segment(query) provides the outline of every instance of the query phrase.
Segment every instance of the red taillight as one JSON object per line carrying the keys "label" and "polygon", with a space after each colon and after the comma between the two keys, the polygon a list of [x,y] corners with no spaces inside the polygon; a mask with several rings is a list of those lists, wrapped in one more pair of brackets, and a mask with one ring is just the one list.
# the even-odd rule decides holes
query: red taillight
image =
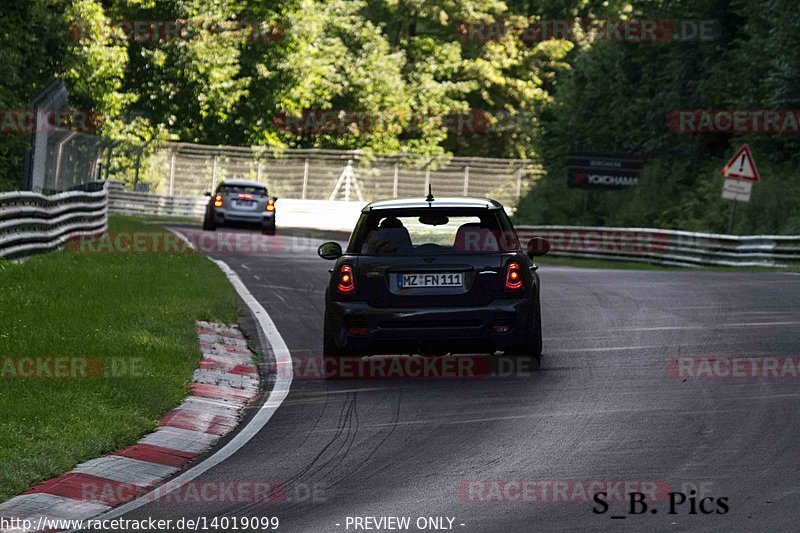
{"label": "red taillight", "polygon": [[516,262],[510,262],[507,267],[505,282],[505,291],[518,291],[523,289],[523,280],[522,273],[520,269],[520,265]]}
{"label": "red taillight", "polygon": [[352,293],[355,289],[355,285],[353,276],[352,267],[349,265],[342,265],[339,272],[338,282],[337,287],[339,292],[346,294]]}
{"label": "red taillight", "polygon": [[267,201],[266,207],[266,211],[275,211],[275,201],[273,198],[269,198]]}
{"label": "red taillight", "polygon": [[237,198],[238,197],[240,199],[252,200],[253,196],[252,194],[238,194]]}
{"label": "red taillight", "polygon": [[215,196],[214,202],[214,206],[217,207],[222,207],[223,205],[223,199],[222,195],[219,195],[219,194]]}

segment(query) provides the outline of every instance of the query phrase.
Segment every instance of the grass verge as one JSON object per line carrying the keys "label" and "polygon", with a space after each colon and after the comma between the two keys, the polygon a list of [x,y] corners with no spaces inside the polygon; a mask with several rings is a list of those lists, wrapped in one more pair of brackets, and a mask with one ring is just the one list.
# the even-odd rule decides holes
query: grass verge
{"label": "grass verge", "polygon": [[[5,500],[37,483],[68,471],[78,463],[125,447],[156,427],[159,419],[188,395],[192,373],[201,358],[195,327],[195,320],[237,321],[238,307],[234,289],[216,266],[200,255],[153,250],[143,253],[108,253],[69,249],[34,257],[19,265],[0,260],[0,414],[0,502]],[[112,217],[109,230],[117,234],[157,236],[165,230],[130,218]],[[31,357],[36,365],[33,377],[26,377],[33,367],[24,362]],[[55,358],[67,357],[67,367],[58,368]]]}

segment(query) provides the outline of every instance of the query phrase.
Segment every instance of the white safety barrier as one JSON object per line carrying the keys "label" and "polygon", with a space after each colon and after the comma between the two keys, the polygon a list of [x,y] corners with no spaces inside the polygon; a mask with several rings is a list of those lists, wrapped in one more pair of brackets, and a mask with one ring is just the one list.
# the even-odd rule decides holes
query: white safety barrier
{"label": "white safety barrier", "polygon": [[740,236],[642,228],[591,227],[571,226],[518,226],[517,231],[523,243],[535,236],[546,238],[551,244],[551,256],[593,258],[689,267],[697,266],[784,267],[789,263],[800,261],[800,236],[774,236],[768,235]]}
{"label": "white safety barrier", "polygon": [[[278,227],[313,228],[342,231],[351,231],[357,220],[361,210],[367,202],[287,199],[279,198],[276,204],[276,219]],[[149,216],[190,219],[198,221],[202,220],[209,198],[204,196],[163,196],[146,193],[125,191],[120,182],[109,182],[109,208],[111,213],[136,216]]]}
{"label": "white safety barrier", "polygon": [[29,192],[13,192],[0,194],[0,258],[12,259],[58,248],[67,241],[76,237],[101,234],[107,230],[108,198],[107,186],[103,186],[101,190],[94,192],[72,191],[50,196]]}
{"label": "white safety barrier", "polygon": [[[551,255],[556,256],[604,259],[689,267],[695,266],[784,267],[789,263],[800,261],[800,236],[738,236],[643,228],[588,227],[579,226],[518,226],[517,230],[523,243],[533,236],[547,237],[551,244]],[[278,229],[289,227],[351,232],[365,202],[287,199],[279,199],[276,205]],[[120,183],[112,183],[109,189],[110,212],[130,215],[186,218],[201,221],[208,202],[208,197],[170,197],[124,191]]]}
{"label": "white safety barrier", "polygon": [[174,218],[184,218],[198,220],[202,219],[209,198],[203,196],[193,197],[171,196],[163,196],[146,193],[125,191],[121,182],[109,181],[109,209],[111,213],[135,216],[144,216]]}

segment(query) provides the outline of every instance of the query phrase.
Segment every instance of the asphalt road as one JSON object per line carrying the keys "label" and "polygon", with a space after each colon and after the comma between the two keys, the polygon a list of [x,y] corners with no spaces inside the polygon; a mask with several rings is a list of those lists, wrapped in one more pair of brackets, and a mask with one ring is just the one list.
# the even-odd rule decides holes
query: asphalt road
{"label": "asphalt road", "polygon": [[[668,361],[677,356],[797,356],[800,352],[800,276],[777,273],[729,273],[682,271],[611,271],[542,266],[544,355],[540,371],[477,379],[364,380],[328,382],[297,372],[289,396],[266,427],[236,455],[204,474],[198,481],[276,480],[288,487],[287,501],[225,503],[155,502],[130,513],[124,518],[215,516],[278,516],[281,531],[346,531],[347,517],[385,516],[451,517],[455,531],[549,531],[609,529],[652,530],[796,530],[800,517],[800,426],[797,415],[799,378],[682,379],[669,374]],[[223,250],[212,255],[229,263],[271,316],[296,359],[320,354],[322,338],[323,294],[331,264],[315,256],[316,241],[284,241],[263,253]],[[592,502],[581,501],[576,481],[649,482],[675,491],[697,489],[705,496],[728,498],[727,514],[690,515],[688,502],[671,516],[666,501],[650,501],[658,512],[626,517],[627,502],[613,502],[605,515],[592,513]],[[512,501],[513,491],[489,501],[471,501],[499,487],[513,487],[512,480],[567,483],[568,496],[550,495],[559,501]],[[483,492],[461,493],[467,480],[489,480]],[[307,488],[315,495],[303,502]]]}

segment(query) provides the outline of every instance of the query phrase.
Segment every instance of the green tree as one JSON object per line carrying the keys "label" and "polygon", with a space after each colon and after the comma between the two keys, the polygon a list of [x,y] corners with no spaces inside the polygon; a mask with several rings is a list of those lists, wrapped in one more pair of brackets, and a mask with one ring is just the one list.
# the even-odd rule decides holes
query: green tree
{"label": "green tree", "polygon": [[25,151],[29,142],[29,136],[16,130],[15,118],[19,112],[26,112],[30,99],[52,81],[66,52],[67,38],[63,15],[68,4],[67,0],[7,0],[0,8],[0,62],[3,66],[4,72],[0,88],[0,106],[3,122],[0,133],[0,190],[17,189],[22,176]]}

